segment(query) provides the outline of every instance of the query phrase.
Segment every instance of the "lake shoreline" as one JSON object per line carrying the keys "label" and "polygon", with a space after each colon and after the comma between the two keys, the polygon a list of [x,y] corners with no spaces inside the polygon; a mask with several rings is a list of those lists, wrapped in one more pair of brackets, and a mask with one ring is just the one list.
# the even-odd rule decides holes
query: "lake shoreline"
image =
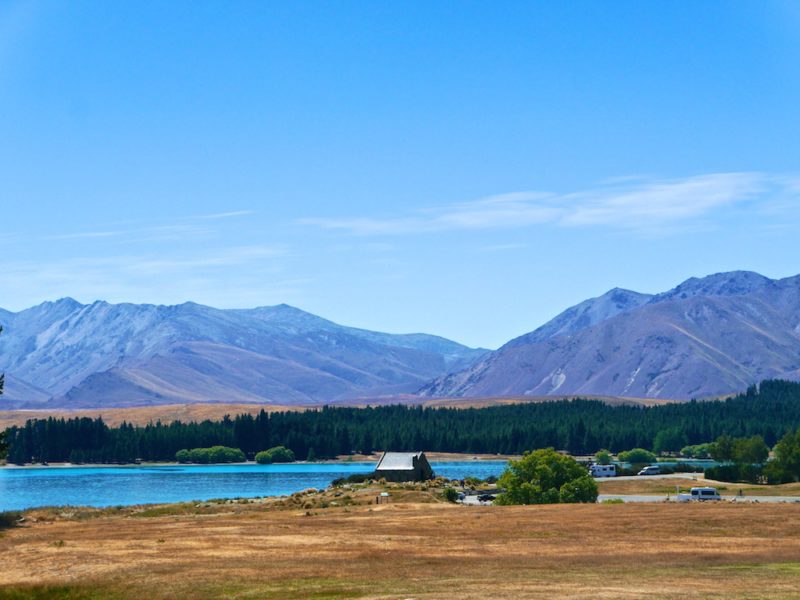
{"label": "lake shoreline", "polygon": [[[102,507],[147,504],[168,504],[192,501],[207,501],[211,499],[247,498],[290,495],[302,490],[327,488],[334,481],[356,475],[374,476],[375,462],[332,461],[325,463],[278,463],[267,465],[252,463],[230,463],[215,465],[193,465],[166,463],[121,466],[117,465],[57,465],[45,467],[8,467],[0,470],[0,511],[22,510],[39,506],[69,505]],[[456,461],[432,461],[434,472],[445,479],[453,479],[499,477],[506,465],[505,461],[460,460]]]}
{"label": "lake shoreline", "polygon": [[[110,463],[84,463],[78,464],[70,463],[28,464],[23,465],[7,464],[0,465],[0,469],[60,469],[113,467],[118,468],[153,467],[169,467],[174,466],[191,467],[195,466],[258,465],[255,461],[216,463],[182,463],[175,461],[166,461],[146,462],[137,463],[126,463],[122,464]],[[443,462],[499,461],[517,460],[520,456],[508,455],[469,454],[434,452],[425,452],[426,456],[430,461]],[[337,465],[342,464],[375,463],[380,459],[380,454],[367,455],[358,454],[346,456],[340,456],[335,459],[329,459],[314,461],[295,461],[291,463],[271,463],[275,464],[294,464],[309,465],[318,464],[322,465],[329,464]]]}

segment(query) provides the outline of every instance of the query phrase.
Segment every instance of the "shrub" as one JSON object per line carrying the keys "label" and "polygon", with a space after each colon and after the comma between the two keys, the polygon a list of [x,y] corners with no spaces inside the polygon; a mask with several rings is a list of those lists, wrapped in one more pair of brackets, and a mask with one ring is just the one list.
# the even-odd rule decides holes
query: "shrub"
{"label": "shrub", "polygon": [[689,464],[681,463],[677,463],[669,467],[662,467],[662,474],[667,474],[666,469],[673,473],[693,473],[698,471],[698,466]]}
{"label": "shrub", "polygon": [[283,446],[277,446],[261,452],[257,453],[255,457],[256,462],[260,464],[286,463],[295,461],[295,455],[293,451]]}
{"label": "shrub", "polygon": [[445,487],[442,493],[442,498],[448,502],[455,503],[458,498],[458,493],[454,488],[450,487]]}
{"label": "shrub", "polygon": [[580,464],[572,458],[558,453],[551,448],[525,453],[520,460],[510,462],[497,483],[507,491],[497,496],[495,503],[503,505],[520,504],[538,504],[568,502],[595,502],[597,497],[597,487],[594,481]]}
{"label": "shrub", "polygon": [[[739,482],[758,483],[762,476],[763,469],[759,465],[739,464],[731,464],[707,468],[704,473],[705,478],[719,481],[732,482]],[[769,481],[769,474],[767,478]]]}
{"label": "shrub", "polygon": [[335,487],[339,487],[345,484],[358,484],[363,483],[372,478],[372,473],[368,474],[354,474],[347,477],[339,478],[333,480],[331,485]]}
{"label": "shrub", "polygon": [[612,456],[610,452],[605,449],[600,449],[595,455],[595,462],[600,465],[610,465],[612,461]]}
{"label": "shrub", "polygon": [[787,481],[798,481],[800,478],[800,428],[794,433],[788,433],[779,441],[775,447],[775,470],[780,473],[782,478]]}
{"label": "shrub", "polygon": [[[769,455],[769,449],[761,436],[756,435],[748,438],[733,438],[729,436],[720,436],[710,447],[711,456],[720,461],[729,461],[733,463],[710,468],[705,471],[707,477],[722,481],[758,483],[765,479],[773,483],[785,480],[780,471],[777,460],[770,464],[765,465]],[[780,454],[776,446],[776,457]]]}
{"label": "shrub", "polygon": [[734,439],[726,435],[718,437],[716,441],[710,444],[709,451],[710,456],[715,460],[724,462],[734,460],[734,449],[735,443]]}
{"label": "shrub", "polygon": [[209,463],[220,463],[243,462],[246,460],[244,453],[238,449],[220,446],[214,446],[209,449]]}
{"label": "shrub", "polygon": [[22,512],[12,511],[6,511],[4,512],[0,512],[0,529],[5,529],[10,528],[15,526],[22,516]]}
{"label": "shrub", "polygon": [[628,451],[622,452],[617,455],[620,461],[632,464],[648,464],[656,462],[656,457],[654,453],[642,448],[635,448]]}
{"label": "shrub", "polygon": [[221,446],[215,446],[208,448],[197,448],[189,450],[181,450],[176,453],[176,460],[181,463],[196,463],[200,464],[245,462],[246,458],[243,452],[239,449]]}
{"label": "shrub", "polygon": [[592,503],[596,502],[598,495],[598,488],[592,477],[587,476],[583,476],[568,482],[562,485],[559,491],[559,499],[561,503]]}
{"label": "shrub", "polygon": [[701,444],[684,446],[680,451],[681,455],[687,458],[707,459],[710,455],[710,443],[705,443]]}
{"label": "shrub", "polygon": [[734,461],[741,464],[761,464],[766,461],[769,455],[769,449],[762,436],[757,435],[749,438],[744,438],[736,439],[734,445]]}

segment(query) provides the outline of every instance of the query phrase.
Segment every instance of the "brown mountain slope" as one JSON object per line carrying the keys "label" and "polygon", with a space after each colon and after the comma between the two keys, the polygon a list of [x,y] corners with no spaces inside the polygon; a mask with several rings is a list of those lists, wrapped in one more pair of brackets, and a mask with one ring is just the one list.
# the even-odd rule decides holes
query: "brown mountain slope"
{"label": "brown mountain slope", "polygon": [[728,273],[688,281],[668,293],[653,297],[650,301],[568,334],[543,339],[531,334],[513,340],[472,367],[441,378],[424,387],[421,393],[427,396],[569,395],[583,394],[656,398],[684,398],[715,396],[740,390],[763,379],[776,377],[797,378],[800,368],[800,276],[776,281],[752,273]]}

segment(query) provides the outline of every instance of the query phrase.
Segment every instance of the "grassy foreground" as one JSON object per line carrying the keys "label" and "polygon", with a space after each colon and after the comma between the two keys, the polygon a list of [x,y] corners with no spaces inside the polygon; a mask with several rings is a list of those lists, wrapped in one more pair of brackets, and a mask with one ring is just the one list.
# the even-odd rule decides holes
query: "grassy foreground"
{"label": "grassy foreground", "polygon": [[392,504],[368,505],[377,492],[375,488],[298,494],[286,500],[235,501],[97,510],[53,509],[27,512],[24,526],[4,531],[0,540],[0,598],[90,598],[273,598],[277,599],[378,598],[599,598],[795,598],[800,585],[800,505],[693,504],[562,505],[531,507],[466,507],[439,502],[434,490],[416,489],[392,488]]}

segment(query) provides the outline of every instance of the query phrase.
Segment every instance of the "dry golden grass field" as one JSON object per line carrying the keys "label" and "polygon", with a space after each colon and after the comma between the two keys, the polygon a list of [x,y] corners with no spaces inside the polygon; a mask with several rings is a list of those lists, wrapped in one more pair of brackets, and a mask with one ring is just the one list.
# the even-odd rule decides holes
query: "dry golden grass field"
{"label": "dry golden grass field", "polygon": [[391,505],[367,505],[378,491],[374,488],[296,495],[291,498],[97,510],[44,510],[28,512],[23,526],[7,530],[0,536],[0,598],[146,598],[329,599],[350,598],[398,599],[643,598],[797,598],[800,593],[800,505],[692,504],[559,505],[527,507],[469,507],[439,502],[434,491],[418,490],[393,489]]}
{"label": "dry golden grass field", "polygon": [[50,417],[63,418],[89,417],[94,418],[101,416],[110,426],[116,426],[123,422],[142,425],[160,420],[166,423],[176,420],[184,421],[221,420],[226,414],[232,416],[245,413],[256,414],[262,409],[268,412],[295,410],[305,410],[301,407],[295,407],[274,405],[193,403],[194,404],[179,404],[124,408],[61,410],[57,409],[39,410],[12,410],[0,411],[0,431],[14,425],[22,425],[29,419],[37,419]]}
{"label": "dry golden grass field", "polygon": [[[220,420],[226,415],[234,415],[247,413],[256,414],[263,409],[268,412],[302,410],[306,410],[310,407],[294,405],[190,403],[140,407],[93,409],[0,410],[0,430],[15,425],[23,425],[27,419],[45,418],[52,416],[57,418],[92,417],[102,416],[109,425],[115,426],[124,421],[142,425],[159,420],[166,422],[177,420],[187,421]],[[568,399],[570,397],[514,397],[447,399],[432,399],[420,401],[415,397],[396,396],[383,398],[363,399],[334,403],[339,406],[363,407],[368,405],[393,404],[403,402],[422,405],[428,407],[478,408],[492,406],[536,402],[544,402]],[[638,404],[647,406],[675,402],[670,400],[604,397],[597,397],[610,404]]]}

